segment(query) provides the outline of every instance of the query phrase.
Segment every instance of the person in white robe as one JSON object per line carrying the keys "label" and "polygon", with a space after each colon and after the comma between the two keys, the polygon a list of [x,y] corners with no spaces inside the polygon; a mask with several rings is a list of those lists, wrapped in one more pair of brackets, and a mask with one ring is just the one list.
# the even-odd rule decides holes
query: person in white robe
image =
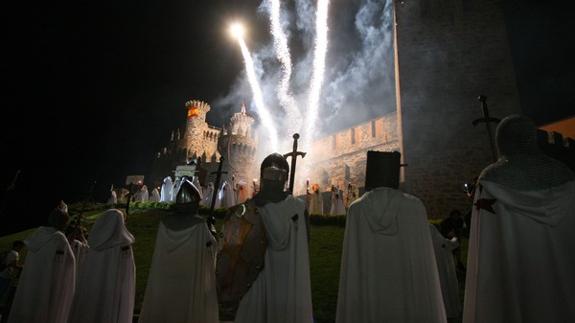
{"label": "person in white robe", "polygon": [[8,323],[63,323],[67,322],[75,288],[75,259],[67,239],[63,232],[68,222],[67,207],[63,203],[51,213],[48,220],[48,226],[41,226],[29,237],[25,241],[28,251],[8,319]]}
{"label": "person in white robe", "polygon": [[127,229],[124,223],[124,216],[120,210],[110,209],[102,214],[91,229],[88,242],[89,248],[77,271],[77,280],[75,296],[68,323],[131,323],[133,315],[135,291],[135,264],[131,246],[134,242],[134,237]]}
{"label": "person in white robe", "polygon": [[279,154],[272,154],[264,159],[261,166],[261,189],[254,198],[254,202],[261,217],[265,230],[268,245],[265,254],[265,263],[254,282],[241,300],[235,316],[234,323],[313,323],[309,265],[308,242],[305,203],[283,191],[288,175],[289,166],[285,158]]}
{"label": "person in white robe", "polygon": [[219,208],[228,208],[233,206],[236,205],[235,192],[230,184],[226,181],[225,180],[222,184],[217,196],[216,206],[214,207]]}
{"label": "person in white robe", "polygon": [[88,243],[85,237],[85,229],[82,225],[82,215],[77,215],[76,219],[71,222],[68,227],[66,235],[71,248],[75,258],[76,264],[76,270],[83,259],[88,248]]}
{"label": "person in white robe", "polygon": [[310,195],[309,210],[309,214],[312,215],[323,215],[323,197],[320,191],[320,188],[318,184],[313,184],[312,187],[312,191]]}
{"label": "person in white robe", "polygon": [[108,198],[107,205],[111,205],[113,206],[117,204],[118,203],[117,194],[112,185],[112,187],[110,191],[110,197]]}
{"label": "person in white robe", "polygon": [[[435,257],[425,208],[421,200],[398,190],[399,177],[387,176],[385,167],[377,167],[372,160],[373,156],[390,153],[369,151],[367,160],[366,193],[351,205],[347,214],[341,265],[336,318],[336,323],[373,323],[390,322],[413,323],[446,323],[446,317]],[[370,174],[369,169],[379,169],[381,177]],[[399,174],[399,157],[397,159],[397,174]]]}
{"label": "person in white robe", "polygon": [[500,159],[485,169],[480,176],[475,191],[475,196],[471,220],[463,319],[463,323],[575,322],[575,213],[575,174],[564,164],[545,155],[538,147],[536,129],[533,123],[525,117],[514,115],[501,120],[496,131],[496,141]]}
{"label": "person in white robe", "polygon": [[139,319],[140,323],[219,323],[215,275],[215,261],[217,246],[216,240],[208,229],[205,219],[198,215],[200,196],[198,189],[188,180],[184,178],[172,213],[163,218],[159,225],[156,242],[142,308]]}
{"label": "person in white robe", "polygon": [[175,202],[176,201],[177,191],[178,193],[182,182],[182,178],[177,176],[173,184],[173,188],[172,190],[173,194],[171,196],[171,202]]}
{"label": "person in white robe", "polygon": [[200,195],[200,198],[202,201],[203,197],[203,189],[200,182],[199,177],[200,176],[194,176],[192,182],[194,185],[199,191]]}
{"label": "person in white robe", "polygon": [[160,202],[160,194],[157,188],[155,187],[154,187],[151,192],[149,200],[151,202]]}
{"label": "person in white robe", "polygon": [[160,202],[172,202],[173,188],[172,180],[170,176],[168,176],[164,178],[163,183],[161,187]]}
{"label": "person in white robe", "polygon": [[331,203],[330,214],[331,216],[344,215],[346,214],[346,210],[343,202],[343,198],[342,191],[338,188],[334,186],[332,186],[331,195]]}
{"label": "person in white robe", "polygon": [[200,204],[205,207],[211,207],[211,202],[213,198],[214,189],[214,185],[213,183],[209,183],[207,187],[204,189],[203,196],[202,200]]}
{"label": "person in white robe", "polygon": [[446,313],[447,318],[454,319],[460,317],[462,310],[462,306],[459,295],[459,286],[453,252],[459,245],[456,237],[449,239],[445,238],[433,224],[430,224],[430,230],[433,243],[438,270]]}
{"label": "person in white robe", "polygon": [[142,202],[148,202],[149,200],[149,192],[146,185],[143,185],[141,189],[141,193],[140,200]]}

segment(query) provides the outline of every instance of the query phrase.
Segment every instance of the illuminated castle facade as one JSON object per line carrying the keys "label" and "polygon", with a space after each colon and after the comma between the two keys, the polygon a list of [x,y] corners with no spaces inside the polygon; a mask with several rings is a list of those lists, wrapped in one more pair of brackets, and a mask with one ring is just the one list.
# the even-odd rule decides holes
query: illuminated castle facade
{"label": "illuminated castle facade", "polygon": [[[172,173],[176,167],[196,158],[201,160],[200,181],[204,186],[214,181],[214,176],[220,157],[224,157],[224,170],[228,172],[223,178],[229,182],[234,175],[236,182],[244,181],[251,192],[253,179],[259,177],[255,157],[258,142],[253,130],[254,118],[247,113],[245,105],[241,106],[240,111],[234,114],[223,128],[213,127],[206,122],[206,114],[211,110],[210,105],[202,101],[193,100],[186,102],[187,119],[185,129],[177,129],[172,132],[170,141],[156,156],[152,178],[157,183],[164,177]],[[399,150],[399,143],[396,119],[394,112],[318,139],[313,144],[313,152],[314,164],[309,167],[309,178],[311,183],[318,183],[322,191],[326,191],[333,185],[343,189],[350,183],[356,187],[363,187],[365,180],[366,157],[368,150],[389,151]],[[296,193],[304,193],[306,179],[298,178]]]}
{"label": "illuminated castle facade", "polygon": [[213,181],[220,157],[224,157],[224,170],[228,172],[222,179],[229,181],[234,175],[236,182],[243,181],[247,184],[251,183],[254,176],[253,169],[257,142],[252,127],[255,118],[247,114],[245,105],[242,105],[239,112],[235,113],[223,128],[219,128],[209,125],[206,121],[206,116],[211,108],[209,104],[198,100],[192,100],[185,103],[187,114],[185,129],[176,129],[171,133],[170,142],[158,152],[155,159],[151,176],[151,181],[158,184],[164,176],[172,175],[176,166],[185,164],[190,161],[200,159],[200,181],[204,186]]}

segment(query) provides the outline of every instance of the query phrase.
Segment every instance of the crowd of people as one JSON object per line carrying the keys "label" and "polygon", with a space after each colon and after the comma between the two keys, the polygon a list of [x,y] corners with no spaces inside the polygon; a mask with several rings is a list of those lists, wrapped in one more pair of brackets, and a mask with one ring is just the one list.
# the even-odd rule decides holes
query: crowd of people
{"label": "crowd of people", "polygon": [[[437,227],[429,223],[425,206],[421,200],[400,190],[398,177],[389,176],[377,164],[382,152],[368,152],[367,162],[377,172],[366,178],[365,193],[347,206],[337,302],[336,323],[368,322],[433,323],[459,322],[468,323],[575,322],[575,242],[572,231],[575,226],[575,174],[567,166],[546,156],[538,149],[534,124],[524,117],[510,116],[499,123],[496,138],[500,158],[478,176],[468,217],[455,210]],[[316,208],[317,201],[294,198],[284,190],[289,171],[288,163],[281,154],[272,154],[263,160],[260,171],[260,189],[253,197],[228,209],[220,235],[214,235],[205,219],[197,213],[204,194],[193,178],[182,177],[175,194],[175,205],[160,221],[139,322],[314,323],[309,266],[309,235],[308,209]],[[68,217],[65,204],[61,204],[50,214],[47,223],[26,240],[27,254],[8,319],[9,323],[26,322],[133,322],[135,266],[131,245],[136,241],[124,225],[125,219],[121,210],[110,209],[100,216],[86,237],[77,228],[64,235]],[[7,295],[13,274],[20,270],[19,255],[24,243],[15,241],[0,276],[0,291]],[[460,261],[461,239],[469,236],[467,267]],[[457,270],[465,272],[465,298],[461,303]],[[319,187],[313,185],[311,195],[318,194]],[[338,200],[340,191],[333,189]]]}

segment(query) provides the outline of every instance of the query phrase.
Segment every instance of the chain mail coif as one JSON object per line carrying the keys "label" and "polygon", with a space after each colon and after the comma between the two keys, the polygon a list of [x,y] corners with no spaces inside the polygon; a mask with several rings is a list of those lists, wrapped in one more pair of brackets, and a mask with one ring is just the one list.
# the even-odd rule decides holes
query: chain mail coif
{"label": "chain mail coif", "polygon": [[538,147],[535,125],[525,117],[517,115],[512,115],[501,121],[497,128],[496,135],[496,142],[500,157],[498,161],[484,169],[479,179],[497,183],[514,189],[526,191],[546,189],[560,185],[575,179],[575,174],[562,163],[545,155]]}

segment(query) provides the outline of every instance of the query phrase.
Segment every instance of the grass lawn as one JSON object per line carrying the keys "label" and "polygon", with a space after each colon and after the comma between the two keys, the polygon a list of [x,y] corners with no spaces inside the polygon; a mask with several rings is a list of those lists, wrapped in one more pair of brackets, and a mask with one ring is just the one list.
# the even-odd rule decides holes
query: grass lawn
{"label": "grass lawn", "polygon": [[[341,256],[344,231],[342,226],[326,224],[312,224],[310,232],[310,267],[313,303],[315,322],[320,323],[334,322],[337,302],[337,293],[339,281],[340,260]],[[127,221],[128,229],[134,234],[136,241],[133,247],[137,271],[135,312],[139,313],[142,303],[154,249],[157,230],[161,215],[166,211],[162,209],[149,209],[145,210],[133,210]],[[9,249],[13,240],[22,240],[31,234],[36,229],[31,229],[8,236],[0,237],[0,251]],[[88,224],[93,223],[101,212],[90,212],[86,218]],[[462,259],[466,259],[467,241],[462,242]],[[330,218],[320,221],[316,217],[315,223],[320,222],[329,223]],[[463,297],[463,283],[460,283]]]}
{"label": "grass lawn", "polygon": [[[339,280],[340,257],[344,231],[342,227],[327,225],[311,225],[311,237],[310,244],[311,276],[313,303],[316,322],[320,323],[327,322],[334,322],[337,298],[337,291]],[[128,228],[137,239],[133,247],[137,269],[135,313],[139,312],[143,299],[154,248],[157,230],[161,214],[166,211],[158,209],[153,209],[138,212],[130,215],[127,222]],[[13,240],[22,240],[29,235],[36,229],[32,229],[0,238],[0,250],[8,250]],[[88,220],[95,220],[97,216],[90,214]]]}

